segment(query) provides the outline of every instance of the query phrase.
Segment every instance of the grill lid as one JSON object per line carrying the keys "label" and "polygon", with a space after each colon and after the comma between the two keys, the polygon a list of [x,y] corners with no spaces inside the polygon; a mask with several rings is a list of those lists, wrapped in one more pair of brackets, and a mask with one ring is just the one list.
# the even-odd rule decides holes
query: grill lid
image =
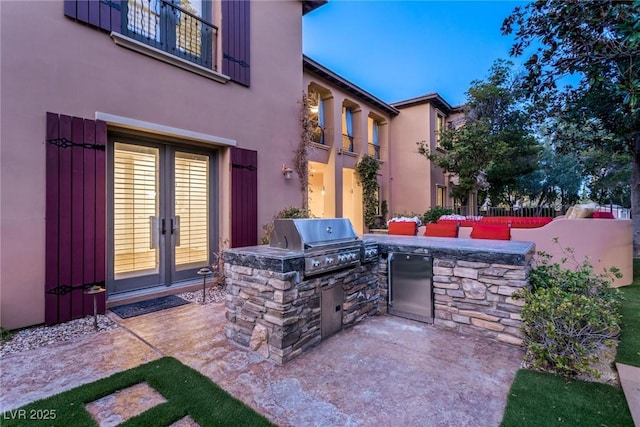
{"label": "grill lid", "polygon": [[349,219],[345,218],[331,218],[329,219],[278,219],[274,220],[274,227],[270,236],[270,246],[284,249],[304,251],[319,246],[323,246],[331,244],[347,243],[359,240],[358,236],[355,231]]}

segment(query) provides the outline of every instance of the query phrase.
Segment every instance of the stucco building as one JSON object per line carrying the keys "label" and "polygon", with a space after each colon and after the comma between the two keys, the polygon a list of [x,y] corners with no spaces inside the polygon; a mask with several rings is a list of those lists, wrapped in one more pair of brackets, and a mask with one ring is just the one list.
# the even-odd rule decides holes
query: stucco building
{"label": "stucco building", "polygon": [[262,228],[282,208],[301,205],[300,182],[283,176],[283,164],[292,165],[301,132],[299,118],[302,93],[309,92],[319,133],[310,156],[310,208],[317,217],[350,217],[357,231],[363,233],[362,196],[353,171],[357,161],[367,153],[381,160],[380,201],[387,201],[389,212],[422,211],[439,202],[438,185],[448,185],[441,171],[432,170],[425,157],[418,156],[415,141],[433,139],[442,113],[444,120],[456,111],[437,95],[389,105],[302,54],[302,16],[327,1],[225,1],[183,0],[180,4],[151,0],[112,2],[88,0],[1,2],[0,6],[1,149],[0,325],[8,329],[67,320],[92,311],[92,299],[83,292],[92,284],[107,289],[99,298],[99,309],[136,297],[158,295],[193,281],[199,268],[214,263],[221,247],[255,245],[263,233]]}

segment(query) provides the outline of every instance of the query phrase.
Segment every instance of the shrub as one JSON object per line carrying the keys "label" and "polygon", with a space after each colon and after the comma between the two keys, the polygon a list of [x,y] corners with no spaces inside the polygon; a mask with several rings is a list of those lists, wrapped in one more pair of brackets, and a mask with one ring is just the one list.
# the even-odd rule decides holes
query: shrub
{"label": "shrub", "polygon": [[620,332],[620,310],[622,298],[618,290],[610,287],[612,281],[611,274],[618,275],[615,271],[596,275],[587,259],[573,270],[568,269],[558,263],[550,263],[550,255],[542,253],[539,265],[532,270],[530,281],[532,289],[522,290],[517,297],[524,298],[525,304],[521,313],[523,324],[524,339],[529,357],[536,368],[554,372],[569,377],[574,377],[580,374],[588,373],[598,376],[598,372],[590,366],[598,360],[596,352],[601,345],[613,345],[613,340]]}
{"label": "shrub", "polygon": [[431,223],[436,223],[442,215],[450,215],[455,212],[451,209],[437,206],[428,210],[424,213],[422,217],[422,221],[424,224]]}
{"label": "shrub", "polygon": [[0,343],[3,343],[8,341],[12,339],[13,334],[12,332],[8,330],[3,327],[0,327]]}
{"label": "shrub", "polygon": [[[306,209],[292,206],[280,210],[274,217],[274,219],[291,218],[297,219],[302,218],[311,218],[310,212]],[[271,232],[274,226],[272,222],[263,225],[263,229],[265,234],[261,239],[260,244],[268,244]]]}

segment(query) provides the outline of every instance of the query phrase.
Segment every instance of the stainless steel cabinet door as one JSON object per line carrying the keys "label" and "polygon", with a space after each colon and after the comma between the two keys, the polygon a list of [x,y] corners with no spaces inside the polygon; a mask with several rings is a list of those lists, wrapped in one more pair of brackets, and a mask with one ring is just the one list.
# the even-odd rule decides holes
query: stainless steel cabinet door
{"label": "stainless steel cabinet door", "polygon": [[411,319],[429,323],[433,323],[432,273],[432,260],[430,256],[404,253],[391,253],[389,257],[389,304],[388,309],[389,313]]}

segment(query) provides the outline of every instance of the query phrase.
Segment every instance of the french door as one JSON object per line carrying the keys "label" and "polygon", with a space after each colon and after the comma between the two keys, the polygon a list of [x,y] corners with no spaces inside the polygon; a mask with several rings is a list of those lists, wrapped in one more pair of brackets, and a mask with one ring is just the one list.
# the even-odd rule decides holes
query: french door
{"label": "french door", "polygon": [[198,278],[197,270],[210,264],[214,231],[212,226],[215,208],[212,197],[214,193],[213,153],[181,146],[139,141],[115,137],[110,145],[110,214],[109,228],[108,289],[109,294],[135,291],[160,285],[169,285]]}

